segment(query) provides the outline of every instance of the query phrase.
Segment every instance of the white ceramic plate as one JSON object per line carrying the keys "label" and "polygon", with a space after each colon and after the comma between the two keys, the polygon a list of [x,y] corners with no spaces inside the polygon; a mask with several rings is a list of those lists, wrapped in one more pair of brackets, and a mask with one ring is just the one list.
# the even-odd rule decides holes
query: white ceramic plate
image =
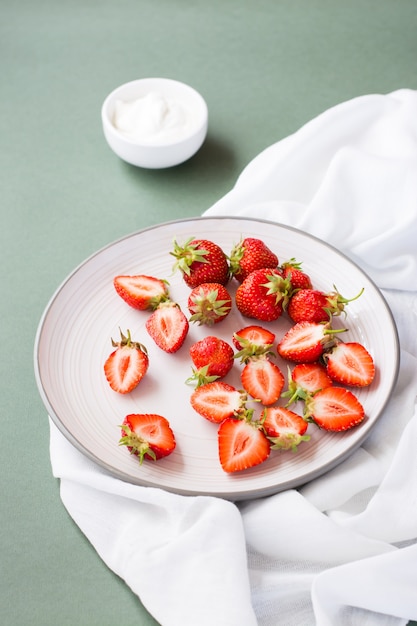
{"label": "white ceramic plate", "polygon": [[[89,258],[64,281],[47,306],[38,329],[35,348],[35,371],[40,394],[52,420],[73,445],[115,476],[136,484],[158,487],[186,495],[213,495],[234,500],[263,496],[304,484],[342,462],[362,443],[376,424],[395,384],[399,361],[398,337],[391,313],[379,290],[363,271],[335,249],[315,238],[292,228],[269,222],[243,218],[206,218],[202,217],[166,223],[138,232],[109,245]],[[194,412],[188,400],[194,388],[184,383],[191,372],[189,346],[206,334],[217,334],[231,343],[232,333],[255,321],[242,317],[235,308],[225,321],[211,329],[193,324],[185,343],[178,353],[170,355],[158,349],[146,332],[145,323],[149,313],[133,310],[116,294],[112,281],[117,274],[147,274],[170,280],[170,296],[180,304],[186,315],[189,290],[178,273],[172,274],[173,258],[170,254],[174,237],[181,243],[192,237],[212,239],[229,253],[233,245],[245,236],[259,237],[278,254],[280,263],[296,256],[316,287],[328,291],[335,284],[342,295],[353,298],[363,286],[365,294],[347,306],[348,318],[339,318],[337,323],[350,328],[343,338],[360,341],[372,353],[377,367],[376,378],[371,386],[356,392],[365,409],[367,418],[360,426],[343,434],[326,434],[313,425],[309,426],[310,441],[301,445],[297,453],[273,451],[265,463],[244,472],[228,475],[220,467],[217,451],[217,427]],[[163,414],[170,422],[176,436],[177,447],[174,453],[161,461],[139,463],[125,448],[118,445],[121,424],[126,414],[135,412],[151,412]],[[150,361],[149,370],[137,388],[129,395],[123,396],[112,391],[104,377],[103,363],[112,350],[111,338],[119,338],[119,327],[124,331],[130,328],[133,339],[147,345]],[[276,322],[267,324],[279,338],[291,326],[285,316]],[[237,361],[226,380],[240,388],[240,366]],[[283,373],[287,372],[287,364],[281,363]]]}

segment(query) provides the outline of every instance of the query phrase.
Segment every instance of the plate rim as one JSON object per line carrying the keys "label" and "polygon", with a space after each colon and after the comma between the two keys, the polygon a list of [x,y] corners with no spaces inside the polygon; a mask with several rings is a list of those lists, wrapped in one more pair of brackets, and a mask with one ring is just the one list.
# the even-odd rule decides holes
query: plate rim
{"label": "plate rim", "polygon": [[[314,235],[293,226],[263,218],[245,216],[223,215],[217,216],[203,215],[169,220],[150,225],[122,236],[102,246],[74,267],[59,284],[47,302],[41,316],[36,330],[33,354],[35,379],[39,394],[46,409],[48,417],[69,442],[82,454],[96,464],[109,475],[134,485],[159,489],[185,496],[217,497],[233,501],[254,499],[267,496],[295,487],[299,488],[341,464],[357,450],[369,436],[387,406],[392,391],[397,383],[400,366],[400,346],[398,329],[391,309],[384,295],[373,279],[360,267],[359,263],[353,260],[345,253],[340,251],[333,245]],[[328,248],[357,269],[369,282],[378,294],[391,324],[392,337],[395,350],[395,365],[390,386],[386,393],[386,399],[368,429],[363,428],[361,436],[343,453],[320,467],[304,474],[302,483],[296,478],[280,483],[279,489],[273,486],[250,488],[244,491],[234,492],[200,492],[193,490],[156,485],[153,481],[137,480],[132,476],[109,464],[95,454],[79,441],[63,423],[51,403],[42,381],[39,352],[42,335],[49,313],[60,294],[77,273],[92,260],[107,250],[123,242],[151,231],[189,222],[222,221],[229,221],[261,223],[299,234]]]}

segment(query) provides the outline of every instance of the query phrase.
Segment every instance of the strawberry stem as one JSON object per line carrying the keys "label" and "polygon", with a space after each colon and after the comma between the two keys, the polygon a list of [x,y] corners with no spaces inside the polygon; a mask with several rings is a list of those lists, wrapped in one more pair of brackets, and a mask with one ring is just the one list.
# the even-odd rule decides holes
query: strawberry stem
{"label": "strawberry stem", "polygon": [[239,359],[241,363],[247,363],[249,360],[259,358],[265,356],[267,357],[272,356],[276,356],[272,350],[273,344],[256,344],[245,338],[240,336],[236,333],[234,333],[233,338],[243,347],[239,351],[235,353],[234,358]]}
{"label": "strawberry stem", "polygon": [[271,449],[276,450],[290,450],[297,453],[299,444],[305,441],[310,441],[310,435],[299,435],[295,433],[287,433],[277,437],[267,437],[272,444]]}
{"label": "strawberry stem", "polygon": [[217,375],[208,375],[209,364],[199,369],[192,369],[192,375],[186,379],[185,383],[190,385],[194,385],[196,389],[197,388],[207,383],[213,382],[219,378],[221,378]]}
{"label": "strawberry stem", "polygon": [[176,258],[173,268],[173,272],[179,270],[189,276],[191,272],[190,267],[194,262],[206,263],[210,262],[205,257],[209,254],[209,250],[198,248],[198,243],[194,244],[190,243],[196,238],[190,237],[181,247],[174,238],[173,243],[174,249],[169,253]]}
{"label": "strawberry stem", "polygon": [[361,289],[357,295],[352,298],[348,299],[342,296],[338,291],[335,285],[333,285],[335,291],[327,294],[328,308],[325,309],[329,316],[335,315],[336,316],[341,314],[344,310],[345,305],[358,299],[364,292],[364,288]]}
{"label": "strawberry stem", "polygon": [[146,354],[147,354],[147,348],[142,343],[132,341],[131,334],[128,328],[125,336],[119,327],[121,339],[119,342],[115,342],[112,338],[111,341],[113,347],[121,347],[126,346],[140,350]]}
{"label": "strawberry stem", "polygon": [[156,460],[156,455],[150,447],[148,442],[140,437],[126,424],[119,425],[120,427],[125,434],[121,438],[119,441],[119,445],[123,445],[127,446],[131,454],[138,456],[139,464],[142,465],[145,456],[149,456],[154,460]]}
{"label": "strawberry stem", "polygon": [[286,408],[299,401],[305,401],[309,395],[309,393],[301,387],[293,380],[290,368],[288,366],[288,389],[280,395],[284,398],[290,397],[285,407]]}

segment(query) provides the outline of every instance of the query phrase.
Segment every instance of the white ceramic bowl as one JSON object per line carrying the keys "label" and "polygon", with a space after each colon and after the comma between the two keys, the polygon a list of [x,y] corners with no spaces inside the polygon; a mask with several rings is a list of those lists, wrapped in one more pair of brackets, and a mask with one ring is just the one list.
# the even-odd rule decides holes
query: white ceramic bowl
{"label": "white ceramic bowl", "polygon": [[[155,169],[171,167],[187,160],[197,152],[205,140],[208,126],[208,112],[206,102],[198,92],[188,85],[171,79],[161,78],[145,78],[132,81],[120,86],[110,93],[103,103],[101,113],[104,135],[111,149],[123,160],[133,165],[145,168]],[[133,133],[132,114],[128,119],[130,126],[129,132],[121,117],[121,111],[134,111],[136,106],[135,131]]]}

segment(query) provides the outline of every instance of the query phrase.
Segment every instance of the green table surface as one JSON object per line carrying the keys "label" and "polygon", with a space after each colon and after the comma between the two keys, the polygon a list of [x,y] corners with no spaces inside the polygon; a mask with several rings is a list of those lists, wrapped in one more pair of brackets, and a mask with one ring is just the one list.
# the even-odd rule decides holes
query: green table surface
{"label": "green table surface", "polygon": [[[32,354],[37,325],[51,295],[72,269],[96,250],[126,234],[163,221],[198,216],[231,189],[243,167],[263,149],[291,133],[330,106],[360,95],[417,87],[417,1],[411,0],[263,0],[243,2],[224,0],[73,0],[59,3],[54,0],[2,1],[0,12],[0,70],[1,286],[1,470],[2,496],[0,530],[1,552],[0,623],[6,626],[149,626],[157,624],[122,580],[108,570],[66,512],[60,500],[58,481],[52,477],[49,456],[49,430],[47,416],[35,383]],[[164,76],[187,82],[201,92],[208,104],[210,119],[207,141],[195,157],[178,167],[157,171],[139,169],[123,163],[108,149],[101,130],[100,109],[105,96],[120,83],[146,76]]]}

